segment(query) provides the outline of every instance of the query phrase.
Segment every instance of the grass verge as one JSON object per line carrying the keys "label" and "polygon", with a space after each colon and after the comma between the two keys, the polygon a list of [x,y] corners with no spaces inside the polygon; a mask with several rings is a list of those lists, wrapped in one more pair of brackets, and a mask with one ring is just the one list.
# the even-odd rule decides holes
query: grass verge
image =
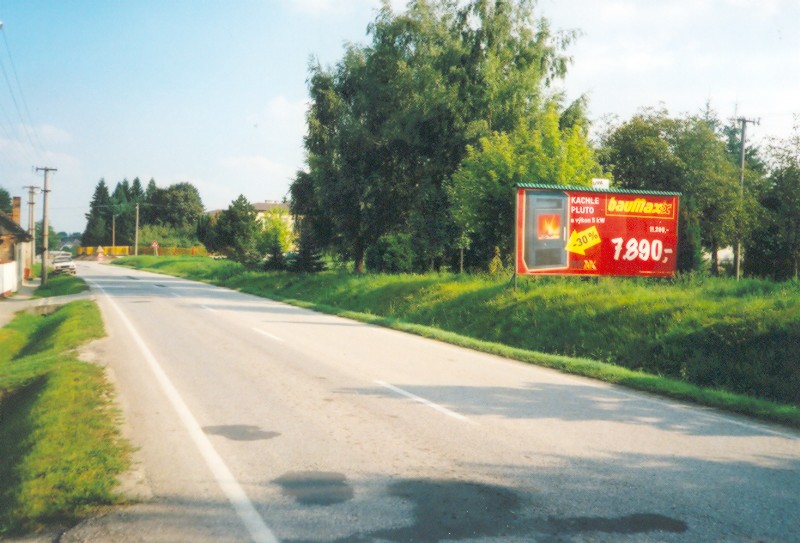
{"label": "grass verge", "polygon": [[78,277],[69,275],[56,275],[48,278],[46,285],[37,288],[34,294],[34,298],[42,298],[65,295],[77,294],[89,290],[88,286],[83,280]]}
{"label": "grass verge", "polygon": [[632,388],[731,411],[800,428],[800,349],[800,284],[753,281],[736,282],[689,276],[673,282],[617,279],[540,278],[535,281],[522,281],[517,293],[507,288],[507,280],[485,277],[442,275],[356,275],[331,272],[313,275],[251,272],[236,263],[205,259],[140,257],[121,259],[118,264],[209,282],[305,307],[410,332],[486,352],[628,386]]}
{"label": "grass verge", "polygon": [[69,526],[103,506],[120,502],[115,490],[117,476],[128,467],[129,447],[121,438],[117,427],[118,415],[110,403],[111,390],[100,367],[77,360],[74,353],[80,345],[104,335],[102,320],[97,305],[87,301],[78,301],[63,306],[45,317],[22,313],[0,331],[0,484],[0,536],[39,531],[48,528]]}

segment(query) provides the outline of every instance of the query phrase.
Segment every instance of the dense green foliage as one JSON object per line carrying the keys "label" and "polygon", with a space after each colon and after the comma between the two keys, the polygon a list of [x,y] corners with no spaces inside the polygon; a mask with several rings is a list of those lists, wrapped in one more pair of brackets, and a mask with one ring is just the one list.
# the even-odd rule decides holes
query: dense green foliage
{"label": "dense green foliage", "polygon": [[285,256],[293,247],[294,235],[291,228],[287,223],[288,211],[281,208],[275,208],[264,212],[257,247],[260,253],[266,255],[265,268],[273,271],[286,269],[287,263]]}
{"label": "dense green foliage", "polygon": [[297,252],[290,259],[288,263],[288,267],[291,271],[303,273],[315,273],[325,269],[325,265],[317,237],[309,226],[310,221],[304,220],[300,222],[300,228]]}
{"label": "dense green foliage", "polygon": [[800,278],[800,126],[787,140],[773,140],[769,153],[773,166],[767,180],[767,186],[759,196],[759,203],[764,207],[754,217],[752,233],[745,246],[745,266],[747,271],[759,275],[781,279]]}
{"label": "dense green foliage", "polygon": [[144,190],[139,179],[135,178],[132,183],[125,179],[117,184],[113,192],[109,194],[109,188],[103,178],[98,182],[90,204],[90,211],[86,214],[87,224],[81,239],[82,245],[89,246],[126,245],[133,245],[135,241],[136,207],[139,206],[140,244],[150,244],[154,239],[164,246],[191,247],[197,244],[197,229],[199,220],[204,216],[204,208],[198,190],[192,184],[184,182],[174,184],[166,188],[159,188],[152,178]]}
{"label": "dense green foliage", "polygon": [[109,407],[110,388],[104,378],[102,368],[76,360],[74,350],[84,343],[103,336],[102,320],[98,309],[92,302],[82,301],[69,304],[44,317],[28,313],[19,315],[0,331],[0,459],[0,535],[40,529],[45,525],[72,523],[96,510],[101,505],[117,502],[116,476],[128,466],[128,446],[120,439],[115,413]]}
{"label": "dense green foliage", "polygon": [[[769,410],[757,402],[692,392],[679,385],[708,387],[794,405],[770,416],[800,424],[800,354],[795,347],[800,340],[800,285],[759,280],[735,281],[690,275],[673,282],[636,279],[590,279],[546,277],[521,282],[520,290],[512,291],[505,280],[488,276],[428,275],[371,275],[328,273],[313,275],[253,273],[234,263],[194,259],[156,259],[144,257],[119,261],[119,263],[216,283],[266,296],[308,301],[341,310],[362,312],[402,322],[422,324],[483,341],[507,345],[529,353],[521,358],[589,375],[762,416]],[[647,373],[642,376],[620,378],[618,373],[584,360],[577,363],[529,355],[531,351],[583,357]],[[659,385],[648,375],[671,377]],[[504,354],[519,357],[513,349]]]}
{"label": "dense green foliage", "polygon": [[447,187],[450,199],[452,216],[467,251],[467,266],[482,269],[493,258],[496,247],[507,258],[513,253],[514,207],[516,184],[534,181],[538,183],[570,185],[589,185],[593,177],[600,177],[602,172],[586,136],[585,123],[579,114],[576,119],[574,109],[560,112],[552,101],[538,118],[535,128],[521,127],[509,134],[496,133],[480,140],[479,147],[467,146],[467,154]]}
{"label": "dense green foliage", "polygon": [[[509,200],[515,178],[487,168],[478,155],[489,152],[494,141],[514,133],[508,159],[528,168],[527,176],[543,176],[554,181],[586,182],[598,168],[588,143],[581,102],[565,107],[549,83],[565,74],[567,61],[563,51],[573,35],[552,33],[545,19],[534,17],[533,3],[525,0],[476,0],[460,3],[445,0],[410,3],[406,11],[395,15],[387,1],[369,27],[370,43],[365,46],[349,45],[335,68],[325,68],[312,62],[309,79],[311,104],[307,119],[307,169],[296,176],[291,188],[293,213],[306,219],[317,243],[363,271],[365,253],[385,235],[410,235],[414,270],[425,270],[452,263],[459,249],[466,251],[467,261],[476,265],[488,263],[497,242],[484,232],[497,230],[498,216],[489,224],[459,222],[464,206],[481,207],[482,201],[451,200],[461,189],[448,192],[447,185],[470,151],[472,159],[458,183],[478,183],[498,177]],[[513,231],[508,229],[499,245],[510,246]]]}
{"label": "dense green foliage", "polygon": [[251,266],[261,258],[257,247],[258,243],[258,237],[261,227],[256,217],[255,207],[241,194],[237,199],[232,202],[228,208],[219,213],[213,228],[213,241],[212,250],[225,250],[233,259]]}
{"label": "dense green foliage", "polygon": [[278,206],[258,214],[256,208],[241,194],[224,210],[212,216],[205,216],[198,222],[197,235],[209,251],[221,253],[250,267],[257,265],[266,257],[264,264],[269,270],[284,270],[287,266],[285,255],[292,249],[294,235],[288,223],[288,211]]}
{"label": "dense green foliage", "polygon": [[[738,173],[736,157],[730,153],[716,122],[706,117],[671,118],[665,110],[644,110],[628,121],[614,128],[604,139],[600,154],[604,166],[611,170],[618,186],[622,188],[675,191],[683,193],[681,224],[678,267],[682,271],[692,271],[699,261],[700,247],[695,244],[698,238],[714,259],[718,250],[735,240],[734,220],[738,209]],[[718,263],[714,260],[712,264],[713,271],[718,272]]]}
{"label": "dense green foliage", "polygon": [[366,264],[369,270],[376,272],[387,273],[411,273],[413,266],[413,258],[414,258],[411,238],[409,234],[386,234],[377,239],[375,243],[366,251]]}
{"label": "dense green foliage", "polygon": [[645,109],[626,121],[609,129],[602,139],[598,155],[603,166],[611,171],[617,186],[635,189],[682,191],[679,239],[678,271],[698,270],[702,268],[701,247],[710,256],[710,272],[718,275],[721,271],[717,256],[719,249],[742,243],[744,268],[747,274],[783,280],[797,276],[800,263],[800,138],[798,130],[785,139],[773,139],[766,153],[750,143],[745,149],[744,172],[740,171],[741,151],[741,130],[736,123],[722,124],[709,108],[700,116],[671,117],[665,110]]}

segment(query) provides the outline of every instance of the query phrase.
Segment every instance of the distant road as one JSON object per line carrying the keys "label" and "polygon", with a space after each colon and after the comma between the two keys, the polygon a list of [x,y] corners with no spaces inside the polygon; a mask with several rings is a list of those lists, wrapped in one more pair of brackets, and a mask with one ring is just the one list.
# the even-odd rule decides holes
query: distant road
{"label": "distant road", "polygon": [[79,274],[90,282],[105,317],[110,338],[95,348],[94,357],[108,364],[119,389],[129,431],[141,462],[132,480],[144,501],[91,522],[64,537],[62,541],[146,541],[381,542],[676,541],[800,541],[800,433],[670,401],[397,332],[321,314],[198,283],[94,263],[80,263]]}

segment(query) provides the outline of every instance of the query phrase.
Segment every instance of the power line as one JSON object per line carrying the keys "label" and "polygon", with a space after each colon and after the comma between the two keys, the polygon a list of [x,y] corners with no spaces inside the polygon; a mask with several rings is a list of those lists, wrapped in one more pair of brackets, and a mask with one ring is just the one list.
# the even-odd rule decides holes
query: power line
{"label": "power line", "polygon": [[[4,127],[4,131],[9,138],[9,141],[18,143],[26,155],[33,162],[37,161],[37,154],[43,157],[46,153],[37,135],[24,97],[6,35],[3,29],[4,24],[0,20],[0,34],[2,34],[9,60],[16,78],[20,96],[28,114],[27,122],[21,110],[12,82],[5,67],[4,61],[0,60],[0,70],[6,83],[13,104],[20,121],[19,137],[14,137],[11,130],[15,124],[4,107],[0,103],[0,108],[8,124],[8,128]],[[30,135],[33,129],[39,146],[34,141],[34,136]],[[25,143],[26,139],[30,147]]]}
{"label": "power line", "polygon": [[[25,95],[23,90],[13,58],[8,40],[5,32],[3,28],[2,22],[0,22],[0,34],[2,34],[8,57],[16,83],[20,98],[22,102],[26,115],[28,121],[28,125],[33,133],[34,138],[31,138],[29,133],[28,135],[29,139],[33,139],[38,146],[39,151],[44,155],[46,154],[46,150],[45,150],[32,119]],[[26,133],[28,132],[26,128]]]}

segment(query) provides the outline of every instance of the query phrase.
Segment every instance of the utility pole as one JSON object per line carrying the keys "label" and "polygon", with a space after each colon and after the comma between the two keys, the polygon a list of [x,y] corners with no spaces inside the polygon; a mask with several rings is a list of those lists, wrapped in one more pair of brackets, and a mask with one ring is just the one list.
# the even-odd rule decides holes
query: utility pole
{"label": "utility pole", "polygon": [[36,242],[34,207],[35,201],[35,192],[41,188],[35,186],[27,186],[23,187],[29,190],[29,199],[28,203],[29,211],[28,218],[29,234],[31,237],[31,250],[29,256],[28,270],[32,273],[35,260]]}
{"label": "utility pole", "polygon": [[48,235],[49,231],[48,212],[49,176],[50,172],[56,172],[57,168],[43,167],[37,167],[35,171],[44,171],[43,206],[43,239],[42,262],[41,287],[47,284],[47,268],[48,246]]}
{"label": "utility pole", "polygon": [[136,203],[135,229],[134,252],[134,256],[138,256],[139,234],[139,210],[140,204]]}
{"label": "utility pole", "polygon": [[[741,141],[740,164],[740,206],[743,202],[743,191],[745,164],[746,132],[746,127],[747,123],[759,125],[760,119],[749,119],[742,117],[740,117],[734,120],[741,124]],[[735,258],[735,271],[737,283],[740,279],[741,273],[741,262],[742,258],[741,251],[741,233],[737,231],[737,242]]]}

